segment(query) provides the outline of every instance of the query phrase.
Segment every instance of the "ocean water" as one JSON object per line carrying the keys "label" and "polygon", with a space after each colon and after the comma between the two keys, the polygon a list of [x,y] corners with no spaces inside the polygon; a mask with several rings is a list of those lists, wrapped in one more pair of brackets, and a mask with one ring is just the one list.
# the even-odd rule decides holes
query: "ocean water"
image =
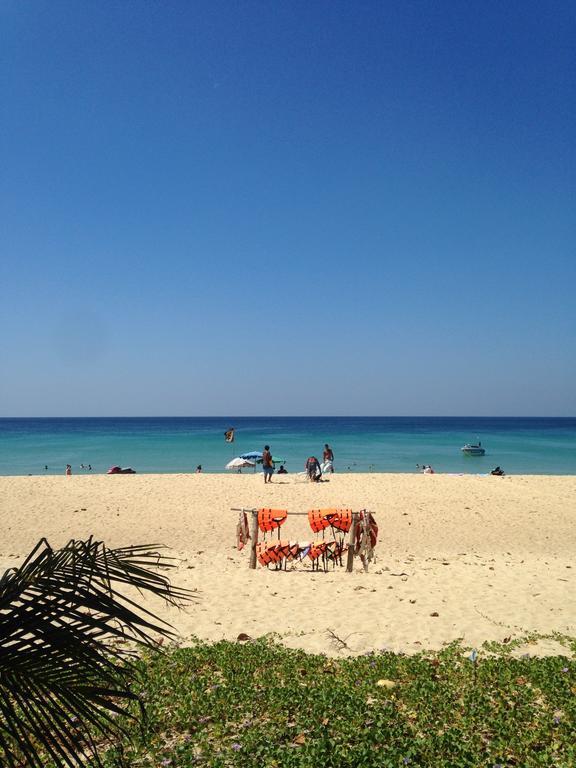
{"label": "ocean water", "polygon": [[[172,473],[193,472],[199,463],[205,472],[223,472],[225,464],[234,456],[271,445],[273,455],[285,459],[288,472],[302,471],[306,458],[312,454],[322,458],[323,443],[328,442],[334,450],[336,471],[357,472],[415,472],[417,463],[431,464],[437,472],[464,473],[487,473],[498,464],[509,474],[576,474],[576,418],[286,417],[183,417],[175,418],[0,418],[0,475],[62,474],[69,462],[74,474],[89,473],[79,466],[91,464],[93,473],[104,473],[111,465],[130,466],[140,473]],[[461,445],[478,439],[486,449],[485,457],[471,457],[461,454]],[[235,443],[227,444],[224,439],[224,431],[235,427]]]}

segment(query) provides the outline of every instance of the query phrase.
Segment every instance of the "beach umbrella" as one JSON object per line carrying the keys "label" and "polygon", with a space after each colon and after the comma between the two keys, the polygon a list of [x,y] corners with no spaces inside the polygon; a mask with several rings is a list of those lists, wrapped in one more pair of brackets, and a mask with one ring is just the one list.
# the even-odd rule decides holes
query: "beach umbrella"
{"label": "beach umbrella", "polygon": [[239,469],[247,467],[254,467],[256,462],[240,457],[236,457],[227,464],[225,468],[228,469]]}
{"label": "beach umbrella", "polygon": [[[254,461],[259,464],[262,463],[262,452],[254,451],[246,453],[240,455],[240,458],[248,460]],[[272,459],[273,462],[282,464],[287,463],[285,459],[273,456]]]}

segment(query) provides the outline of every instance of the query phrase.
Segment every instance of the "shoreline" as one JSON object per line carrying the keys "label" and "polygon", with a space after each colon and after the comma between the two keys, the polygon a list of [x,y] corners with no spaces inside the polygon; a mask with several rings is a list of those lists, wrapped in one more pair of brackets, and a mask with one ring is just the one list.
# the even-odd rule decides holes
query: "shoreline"
{"label": "shoreline", "polygon": [[[254,637],[277,632],[284,644],[318,653],[339,654],[330,639],[329,630],[347,639],[350,654],[382,649],[409,652],[440,647],[461,637],[464,644],[478,647],[486,640],[516,639],[531,633],[576,635],[576,529],[572,510],[576,496],[576,476],[509,475],[504,478],[480,475],[369,473],[336,473],[322,484],[296,483],[293,475],[277,476],[265,487],[261,474],[174,474],[114,476],[93,474],[66,476],[0,476],[0,568],[17,566],[43,535],[55,547],[92,534],[110,546],[162,542],[181,561],[170,578],[180,585],[200,590],[201,601],[183,611],[161,609],[161,615],[176,626],[184,641],[194,635],[204,640],[235,639],[242,632]],[[339,568],[315,574],[299,564],[295,570],[278,572],[261,568],[248,570],[248,551],[238,552],[235,545],[236,514],[229,508],[264,506],[301,512],[311,508],[333,507],[368,508],[374,512],[380,529],[375,561],[366,575],[356,560],[354,574]],[[305,517],[289,517],[281,532],[282,538],[301,541],[314,539]],[[540,654],[564,652],[552,638],[520,650]]]}

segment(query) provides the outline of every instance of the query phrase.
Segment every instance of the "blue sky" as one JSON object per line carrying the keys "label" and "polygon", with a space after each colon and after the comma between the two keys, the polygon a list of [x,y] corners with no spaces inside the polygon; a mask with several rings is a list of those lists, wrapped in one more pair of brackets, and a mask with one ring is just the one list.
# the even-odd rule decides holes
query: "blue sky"
{"label": "blue sky", "polygon": [[576,415],[576,71],[576,6],[570,2],[352,2],[188,1],[3,0],[0,9],[0,415]]}

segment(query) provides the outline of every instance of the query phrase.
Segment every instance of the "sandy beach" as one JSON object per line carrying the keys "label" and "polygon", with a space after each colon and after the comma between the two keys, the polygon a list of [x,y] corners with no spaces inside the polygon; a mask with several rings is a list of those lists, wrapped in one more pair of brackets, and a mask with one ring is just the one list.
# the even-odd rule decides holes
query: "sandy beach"
{"label": "sandy beach", "polygon": [[[334,474],[323,484],[299,483],[293,475],[278,476],[266,487],[260,474],[236,475],[157,475],[0,478],[0,567],[17,565],[43,535],[56,547],[91,534],[111,547],[136,543],[163,543],[180,561],[172,581],[199,591],[199,601],[182,611],[162,609],[161,614],[176,627],[184,642],[193,635],[206,640],[235,639],[242,632],[254,637],[274,632],[286,645],[329,654],[357,653],[382,649],[407,652],[436,648],[460,637],[465,645],[477,647],[487,640],[517,639],[529,633],[576,635],[576,526],[576,477],[566,476],[477,476],[365,474]],[[381,528],[375,562],[365,574],[358,560],[352,575],[340,568],[315,574],[300,564],[285,572],[248,569],[248,549],[238,553],[234,542],[238,515],[230,507],[274,507],[296,512],[325,507],[370,508]],[[305,517],[288,517],[281,538],[309,540],[313,537]],[[551,637],[526,644],[516,652],[539,654],[567,652]],[[346,643],[346,648],[334,640],[332,632]]]}

